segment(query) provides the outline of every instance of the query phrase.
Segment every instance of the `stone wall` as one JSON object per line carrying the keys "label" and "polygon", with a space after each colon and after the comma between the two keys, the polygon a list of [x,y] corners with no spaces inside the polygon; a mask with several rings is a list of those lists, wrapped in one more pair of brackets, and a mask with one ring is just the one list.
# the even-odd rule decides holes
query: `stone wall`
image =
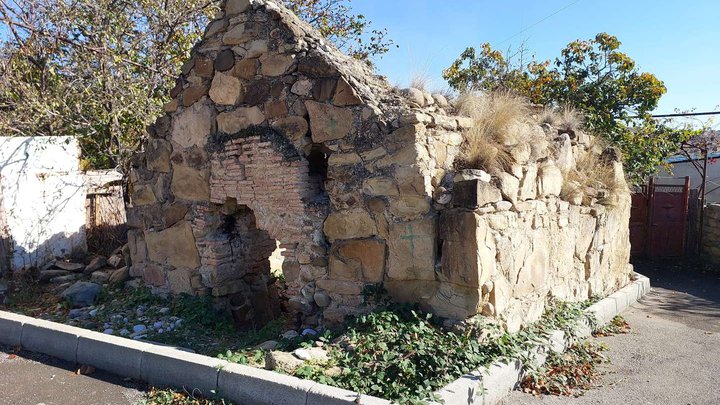
{"label": "stone wall", "polygon": [[701,249],[702,253],[714,260],[720,261],[720,204],[709,204],[704,208],[703,233],[702,244]]}
{"label": "stone wall", "polygon": [[[455,173],[454,162],[463,141],[463,131],[473,126],[473,120],[456,115],[444,96],[413,89],[397,90],[363,64],[342,54],[305,23],[270,0],[228,0],[223,13],[207,27],[204,38],[192,51],[192,58],[185,64],[163,115],[150,129],[144,151],[135,157],[131,174],[131,207],[128,213],[132,274],[160,291],[226,296],[238,316],[248,322],[262,313],[270,313],[275,298],[267,258],[277,242],[282,250],[286,309],[308,325],[341,323],[346,315],[365,312],[363,290],[381,285],[397,300],[417,302],[443,316],[462,318],[482,311],[506,319],[530,319],[543,306],[548,292],[578,300],[609,291],[627,280],[629,195],[622,192],[616,209],[606,209],[591,198],[579,198],[593,207],[571,207],[557,199],[563,178],[550,156],[550,145],[531,162],[529,157],[517,164],[517,175],[471,172]],[[554,130],[559,156],[564,163],[585,146]],[[466,200],[482,188],[497,199],[472,205]],[[540,126],[528,126],[528,130],[544,133]],[[247,246],[256,246],[251,258]]]}

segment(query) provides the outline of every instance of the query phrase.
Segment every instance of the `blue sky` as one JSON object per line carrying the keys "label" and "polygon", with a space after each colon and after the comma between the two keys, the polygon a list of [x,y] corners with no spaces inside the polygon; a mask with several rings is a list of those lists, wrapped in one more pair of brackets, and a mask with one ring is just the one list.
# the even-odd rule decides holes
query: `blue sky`
{"label": "blue sky", "polygon": [[440,73],[467,47],[487,42],[499,49],[516,48],[524,41],[527,48],[540,59],[554,58],[566,44],[575,39],[589,39],[599,32],[606,32],[618,37],[622,43],[621,49],[636,61],[640,69],[653,73],[664,82],[668,90],[656,111],[660,113],[671,113],[675,109],[704,111],[717,110],[720,103],[720,1],[714,0],[624,0],[504,0],[352,0],[354,12],[365,14],[376,27],[387,27],[390,36],[399,46],[377,62],[378,73],[387,76],[391,83],[407,85],[414,74],[426,75],[431,81],[430,88],[441,88],[445,86]]}

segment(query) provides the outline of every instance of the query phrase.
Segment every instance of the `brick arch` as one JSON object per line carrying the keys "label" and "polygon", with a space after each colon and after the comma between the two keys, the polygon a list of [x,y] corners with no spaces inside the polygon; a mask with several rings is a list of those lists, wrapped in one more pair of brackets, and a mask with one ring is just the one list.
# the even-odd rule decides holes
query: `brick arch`
{"label": "brick arch", "polygon": [[301,156],[281,134],[273,131],[264,131],[259,135],[244,136],[225,141],[221,149],[211,154],[210,203],[221,205],[230,200],[239,206],[245,206],[253,211],[258,229],[265,231],[285,249],[283,271],[288,287],[288,291],[293,309],[310,314],[312,310],[312,297],[302,297],[301,290],[308,284],[327,273],[326,256],[327,246],[322,229],[328,209],[326,200],[316,198],[319,191],[316,179],[312,179],[308,160]]}

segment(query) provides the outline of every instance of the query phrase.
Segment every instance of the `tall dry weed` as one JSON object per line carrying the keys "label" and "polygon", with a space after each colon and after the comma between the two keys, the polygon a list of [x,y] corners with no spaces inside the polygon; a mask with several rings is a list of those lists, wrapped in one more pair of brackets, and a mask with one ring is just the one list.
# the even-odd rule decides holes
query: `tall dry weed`
{"label": "tall dry weed", "polygon": [[523,142],[528,143],[532,141],[528,137],[533,131],[527,131],[527,125],[530,115],[530,109],[526,100],[521,97],[506,92],[498,92],[487,94],[464,94],[459,96],[456,102],[456,107],[461,115],[468,116],[474,120],[474,126],[464,132],[464,141],[458,161],[458,168],[480,168],[492,173],[500,171],[508,171],[513,160],[509,152],[509,147]]}

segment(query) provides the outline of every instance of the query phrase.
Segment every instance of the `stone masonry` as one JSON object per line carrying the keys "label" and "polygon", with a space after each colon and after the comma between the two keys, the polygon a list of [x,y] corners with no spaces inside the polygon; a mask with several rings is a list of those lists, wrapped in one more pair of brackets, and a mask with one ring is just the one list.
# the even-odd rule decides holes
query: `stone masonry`
{"label": "stone masonry", "polygon": [[708,204],[704,210],[703,236],[701,249],[702,253],[715,261],[720,261],[720,204]]}
{"label": "stone masonry", "polygon": [[[518,160],[513,173],[457,172],[452,168],[463,141],[462,131],[474,125],[472,119],[453,115],[453,108],[443,96],[414,89],[396,90],[361,63],[341,53],[304,22],[271,0],[228,0],[221,14],[211,22],[185,65],[162,115],[150,129],[143,152],[134,157],[131,175],[131,206],[128,213],[132,274],[160,292],[208,294],[227,300],[239,323],[262,323],[278,313],[278,296],[286,297],[285,309],[307,325],[339,326],[346,316],[368,311],[363,293],[369,287],[383,286],[395,300],[413,302],[442,316],[461,319],[480,313],[500,319],[512,330],[539,317],[549,296],[578,301],[613,291],[629,281],[629,194],[622,192],[612,206],[600,205],[593,198],[569,203],[558,198],[563,183],[561,163],[569,165],[574,153],[587,149],[587,137],[569,136],[551,128],[527,127],[558,141]],[[282,251],[286,292],[278,292],[271,281],[269,257],[278,244]],[[622,181],[621,164],[614,162]]]}

